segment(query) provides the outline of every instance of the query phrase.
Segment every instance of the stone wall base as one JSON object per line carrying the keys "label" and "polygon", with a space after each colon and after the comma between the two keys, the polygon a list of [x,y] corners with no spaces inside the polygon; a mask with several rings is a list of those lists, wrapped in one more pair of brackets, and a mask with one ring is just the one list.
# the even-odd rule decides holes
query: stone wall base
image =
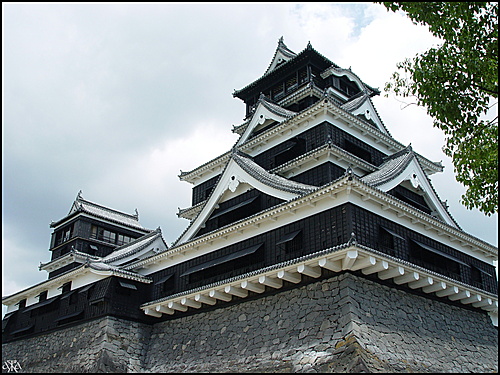
{"label": "stone wall base", "polygon": [[25,372],[329,372],[498,372],[498,330],[492,325],[488,315],[480,311],[472,311],[391,288],[348,273],[275,294],[217,309],[158,323],[152,326],[109,317],[28,339],[3,344],[3,361],[16,360]]}

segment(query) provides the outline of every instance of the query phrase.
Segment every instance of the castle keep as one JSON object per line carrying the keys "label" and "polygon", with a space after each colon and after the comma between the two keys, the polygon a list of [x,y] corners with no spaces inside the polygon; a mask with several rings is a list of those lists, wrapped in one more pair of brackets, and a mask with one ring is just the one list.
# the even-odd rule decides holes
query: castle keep
{"label": "castle keep", "polygon": [[4,359],[16,359],[26,371],[303,371],[484,371],[498,371],[498,285],[493,262],[498,259],[498,249],[461,229],[432,185],[431,176],[442,171],[443,166],[393,139],[370,99],[381,92],[362,81],[353,71],[338,66],[309,45],[298,54],[289,49],[281,38],[264,75],[232,95],[245,103],[245,120],[231,130],[240,137],[229,151],[190,171],[181,172],[180,179],[192,185],[192,203],[176,214],[190,223],[169,248],[160,229],[144,229],[137,214],[124,213],[87,200],[79,192],[68,214],[52,225],[51,260],[39,266],[48,273],[48,280],[1,299],[9,309],[2,322]]}

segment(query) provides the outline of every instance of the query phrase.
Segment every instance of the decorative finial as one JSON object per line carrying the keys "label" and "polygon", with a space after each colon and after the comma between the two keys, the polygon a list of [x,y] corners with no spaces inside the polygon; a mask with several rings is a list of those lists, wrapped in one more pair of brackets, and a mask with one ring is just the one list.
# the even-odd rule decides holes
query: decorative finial
{"label": "decorative finial", "polygon": [[82,199],[82,190],[79,190],[78,194],[77,195],[76,200],[78,200]]}
{"label": "decorative finial", "polygon": [[349,165],[347,169],[346,170],[346,175],[348,176],[348,180],[351,181],[352,179],[353,171],[350,165]]}
{"label": "decorative finial", "polygon": [[278,43],[284,43],[284,39],[282,35],[279,39]]}
{"label": "decorative finial", "polygon": [[139,215],[138,210],[139,209],[135,208],[135,215],[134,215],[137,219],[138,220],[139,219]]}
{"label": "decorative finial", "polygon": [[349,238],[348,244],[349,246],[353,245],[357,245],[357,243],[356,236],[354,232],[352,232],[351,235],[350,240]]}
{"label": "decorative finial", "polygon": [[329,132],[327,135],[327,144],[330,146],[334,145],[333,144],[332,137],[331,139],[331,135]]}
{"label": "decorative finial", "polygon": [[307,48],[307,49],[311,50],[309,49],[312,49],[312,46],[310,41],[308,41]]}

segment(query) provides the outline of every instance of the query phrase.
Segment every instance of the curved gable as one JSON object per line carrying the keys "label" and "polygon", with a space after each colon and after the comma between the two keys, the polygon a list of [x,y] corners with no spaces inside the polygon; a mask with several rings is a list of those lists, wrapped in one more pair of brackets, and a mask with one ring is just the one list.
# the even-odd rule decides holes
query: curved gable
{"label": "curved gable", "polygon": [[417,193],[423,197],[426,203],[432,211],[432,215],[439,218],[442,221],[456,228],[460,228],[448,212],[439,198],[429,179],[426,175],[410,145],[408,148],[394,155],[381,165],[379,170],[364,176],[361,180],[366,183],[383,191],[388,192],[397,187],[402,186]]}
{"label": "curved gable", "polygon": [[174,245],[182,244],[193,238],[198,231],[209,218],[216,208],[218,204],[234,197],[252,188],[254,188],[264,193],[283,200],[290,200],[317,189],[317,187],[303,184],[291,181],[279,176],[268,172],[249,159],[234,152],[222,175],[207,201],[201,210]]}
{"label": "curved gable", "polygon": [[241,145],[251,137],[255,133],[276,122],[280,123],[296,115],[296,113],[285,109],[277,105],[266,100],[267,99],[262,94],[257,103],[256,108],[243,133],[237,143],[237,145]]}

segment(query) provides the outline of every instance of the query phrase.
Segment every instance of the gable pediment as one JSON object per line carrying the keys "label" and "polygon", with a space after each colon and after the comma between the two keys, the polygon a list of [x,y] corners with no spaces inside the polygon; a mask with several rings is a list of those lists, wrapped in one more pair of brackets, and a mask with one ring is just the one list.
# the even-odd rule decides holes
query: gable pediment
{"label": "gable pediment", "polygon": [[150,233],[116,249],[108,255],[96,261],[96,263],[104,263],[112,266],[116,266],[120,267],[133,261],[144,259],[155,255],[168,249],[167,245],[163,239],[160,228],[157,228],[156,230]]}
{"label": "gable pediment", "polygon": [[422,197],[425,202],[431,211],[431,215],[456,228],[460,228],[448,212],[442,201],[439,198],[429,179],[426,175],[410,145],[409,147],[387,159],[380,167],[380,169],[365,176],[361,180],[371,186],[386,192],[388,192],[400,186]]}
{"label": "gable pediment", "polygon": [[270,102],[262,94],[258,101],[255,109],[247,125],[245,130],[236,144],[241,145],[255,134],[270,126],[275,123],[280,123],[294,116],[297,113],[285,109],[275,104]]}
{"label": "gable pediment", "polygon": [[279,66],[295,57],[297,55],[287,47],[284,42],[283,37],[281,37],[278,42],[278,45],[275,51],[273,58],[264,75],[268,74],[274,70]]}
{"label": "gable pediment", "polygon": [[365,94],[348,102],[341,106],[341,108],[360,118],[365,121],[375,126],[379,130],[385,134],[390,136],[389,132],[384,125],[381,119],[372,103],[368,94]]}
{"label": "gable pediment", "polygon": [[259,166],[250,159],[233,150],[232,156],[214,189],[202,208],[186,230],[176,242],[175,245],[186,242],[193,238],[218,207],[219,204],[242,194],[251,189],[256,189],[263,193],[277,198],[283,200],[288,201],[302,195],[314,191],[316,187],[291,181],[277,175],[268,172],[263,168]]}

